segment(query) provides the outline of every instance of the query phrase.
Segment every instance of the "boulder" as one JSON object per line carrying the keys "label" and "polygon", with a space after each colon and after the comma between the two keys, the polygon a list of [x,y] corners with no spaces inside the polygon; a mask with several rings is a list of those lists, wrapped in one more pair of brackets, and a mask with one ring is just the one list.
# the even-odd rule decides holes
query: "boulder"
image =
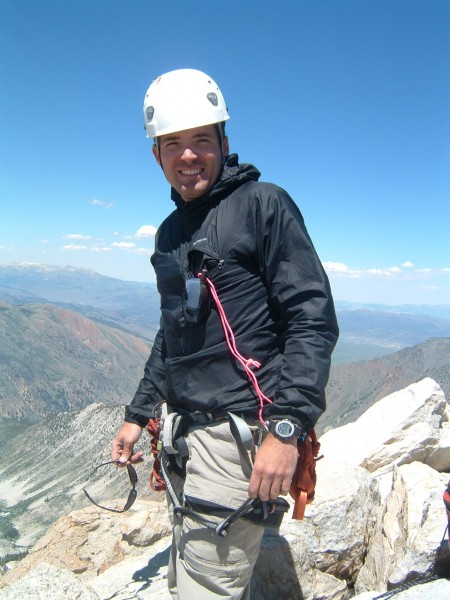
{"label": "boulder", "polygon": [[409,582],[418,576],[425,577],[437,571],[443,571],[442,567],[436,568],[440,553],[440,544],[445,524],[445,516],[442,499],[442,493],[445,488],[446,478],[423,463],[412,463],[395,468],[393,488],[387,498],[368,546],[366,560],[358,576],[355,587],[356,591],[376,590],[383,592]]}
{"label": "boulder", "polygon": [[272,600],[276,598],[314,598],[315,591],[320,590],[322,599],[345,598],[348,586],[354,582],[363,564],[367,546],[372,535],[380,505],[380,496],[376,479],[364,469],[336,461],[330,455],[318,462],[318,479],[315,501],[307,507],[306,518],[302,522],[285,517],[279,533],[268,530],[265,535],[253,578],[252,600]]}
{"label": "boulder", "polygon": [[438,452],[443,425],[447,420],[448,406],[441,388],[434,380],[427,378],[420,382],[387,396],[373,405],[360,417],[354,422],[327,432],[321,437],[322,451],[326,454],[331,454],[343,461],[366,468],[370,472],[375,472],[379,475],[391,471],[393,466],[419,461],[424,462],[435,453],[442,454]]}
{"label": "boulder", "polygon": [[[446,579],[439,579],[434,581],[412,583],[408,588],[406,585],[404,590],[395,591],[395,594],[391,596],[394,600],[448,600],[450,597],[450,581]],[[367,592],[353,596],[352,600],[374,600],[379,597],[379,593]]]}
{"label": "boulder", "polygon": [[404,482],[406,488],[407,520],[407,537],[404,556],[398,558],[395,569],[389,577],[389,586],[393,587],[408,582],[418,574],[425,576],[433,573],[445,525],[445,518],[442,497],[448,478],[438,473],[426,465],[418,463],[413,463],[399,467],[398,474]]}
{"label": "boulder", "polygon": [[88,586],[83,584],[70,570],[59,568],[42,562],[39,566],[29,572],[22,578],[6,588],[0,590],[0,600],[98,600],[99,596]]}
{"label": "boulder", "polygon": [[355,588],[356,592],[361,592],[365,590],[376,590],[380,592],[386,591],[388,579],[395,568],[399,558],[404,556],[408,534],[407,530],[408,516],[406,497],[407,493],[405,483],[401,477],[395,477],[393,487],[378,515],[376,527],[367,547],[364,564],[360,570],[357,578]]}
{"label": "boulder", "polygon": [[114,565],[121,562],[127,557],[141,554],[159,539],[170,536],[171,530],[165,503],[152,501],[137,501],[128,512],[118,514],[105,511],[94,506],[75,511],[68,516],[60,518],[36,544],[27,556],[10,571],[5,574],[0,581],[0,587],[10,584],[19,579],[40,563],[45,562],[59,568],[68,569],[85,579],[100,575]]}
{"label": "boulder", "polygon": [[450,472],[450,405],[447,403],[443,416],[439,433],[439,441],[437,447],[434,448],[424,462],[432,468],[440,472]]}
{"label": "boulder", "polygon": [[137,556],[131,556],[111,567],[99,575],[84,580],[98,595],[100,599],[128,600],[135,597],[141,600],[170,600],[167,584],[167,569],[171,542],[169,538],[163,538],[144,550]]}

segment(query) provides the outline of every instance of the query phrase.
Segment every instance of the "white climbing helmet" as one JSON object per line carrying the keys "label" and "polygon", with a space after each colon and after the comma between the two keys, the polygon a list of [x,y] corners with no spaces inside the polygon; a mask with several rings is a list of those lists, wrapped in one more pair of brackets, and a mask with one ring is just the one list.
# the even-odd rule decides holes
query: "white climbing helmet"
{"label": "white climbing helmet", "polygon": [[213,79],[203,72],[192,69],[179,69],[167,73],[158,77],[148,88],[144,101],[144,120],[147,137],[154,138],[163,135],[197,127],[224,122],[230,118],[222,93]]}

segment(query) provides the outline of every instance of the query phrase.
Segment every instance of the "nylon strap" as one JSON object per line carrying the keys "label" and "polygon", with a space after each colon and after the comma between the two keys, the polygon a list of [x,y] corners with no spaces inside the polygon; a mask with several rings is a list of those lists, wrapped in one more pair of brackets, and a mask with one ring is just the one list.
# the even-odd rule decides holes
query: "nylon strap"
{"label": "nylon strap", "polygon": [[243,449],[248,452],[252,451],[254,444],[253,436],[251,431],[246,421],[242,418],[230,412],[228,412],[230,419],[230,427],[231,431],[239,446]]}

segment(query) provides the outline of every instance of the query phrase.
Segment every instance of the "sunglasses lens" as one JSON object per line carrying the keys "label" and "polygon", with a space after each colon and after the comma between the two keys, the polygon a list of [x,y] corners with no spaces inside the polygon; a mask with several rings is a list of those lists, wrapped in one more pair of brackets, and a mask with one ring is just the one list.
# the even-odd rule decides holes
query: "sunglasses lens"
{"label": "sunglasses lens", "polygon": [[137,492],[136,489],[132,489],[130,493],[126,503],[123,509],[123,511],[127,511],[133,505],[135,501],[137,496]]}
{"label": "sunglasses lens", "polygon": [[129,473],[130,482],[132,483],[133,487],[137,484],[138,480],[137,474],[136,471],[132,465],[127,465],[128,475]]}

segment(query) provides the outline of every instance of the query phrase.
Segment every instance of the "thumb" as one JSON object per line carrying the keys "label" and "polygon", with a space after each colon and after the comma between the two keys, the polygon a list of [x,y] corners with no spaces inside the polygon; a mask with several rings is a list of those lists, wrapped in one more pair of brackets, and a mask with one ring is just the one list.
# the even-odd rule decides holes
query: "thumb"
{"label": "thumb", "polygon": [[118,462],[123,465],[130,461],[130,459],[132,455],[133,450],[133,446],[129,445],[130,444],[125,443],[121,454]]}

